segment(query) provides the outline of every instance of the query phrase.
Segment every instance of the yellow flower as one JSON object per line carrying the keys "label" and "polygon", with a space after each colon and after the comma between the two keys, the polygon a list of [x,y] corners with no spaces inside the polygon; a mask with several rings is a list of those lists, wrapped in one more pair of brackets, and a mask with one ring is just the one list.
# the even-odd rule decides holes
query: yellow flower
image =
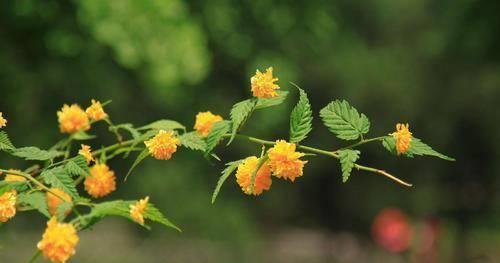
{"label": "yellow flower", "polygon": [[7,123],[7,120],[2,116],[3,114],[4,113],[0,112],[0,128],[5,127]]}
{"label": "yellow flower", "polygon": [[60,127],[61,133],[74,133],[81,130],[86,130],[90,129],[90,125],[89,120],[85,112],[81,109],[79,105],[75,104],[69,106],[65,104],[60,111],[57,112],[58,119]]}
{"label": "yellow flower", "polygon": [[105,196],[117,189],[116,188],[116,178],[113,171],[109,169],[109,167],[105,164],[96,164],[90,168],[90,175],[86,178],[84,183],[85,189],[92,197],[97,198]]}
{"label": "yellow flower", "polygon": [[258,69],[255,75],[251,79],[251,90],[254,97],[261,98],[270,98],[278,96],[276,90],[280,88],[277,84],[273,84],[279,79],[277,78],[273,78],[273,67],[267,68],[265,73],[261,73]]}
{"label": "yellow flower", "polygon": [[86,113],[89,118],[95,121],[98,121],[103,119],[107,117],[108,116],[103,109],[101,104],[100,102],[93,99],[90,101],[92,102],[91,106],[90,106],[86,109]]}
{"label": "yellow flower", "polygon": [[142,225],[143,223],[144,225],[144,214],[148,204],[149,200],[149,196],[148,196],[143,199],[140,200],[133,205],[130,205],[130,215],[134,221]]}
{"label": "yellow flower", "polygon": [[47,223],[47,227],[42,237],[42,240],[37,244],[37,248],[42,251],[44,257],[48,259],[54,263],[65,263],[69,258],[75,254],[75,248],[79,241],[79,236],[78,238],[77,232],[73,225],[68,223],[58,223],[56,217],[52,217]]}
{"label": "yellow flower", "polygon": [[215,122],[221,121],[224,119],[219,115],[215,115],[210,112],[211,111],[208,111],[204,112],[200,112],[196,115],[196,119],[195,123],[194,128],[198,133],[204,137],[208,135],[209,134],[212,127]]}
{"label": "yellow flower", "polygon": [[[6,178],[5,176],[5,181],[10,182],[23,182],[27,180],[27,179],[22,176],[7,173]],[[14,172],[22,172],[19,170],[13,169],[9,169],[9,171]]]}
{"label": "yellow flower", "polygon": [[168,160],[171,158],[172,154],[176,152],[178,144],[180,146],[180,140],[174,136],[174,131],[168,131],[160,130],[156,136],[149,140],[144,142],[146,146],[149,150],[150,154],[152,154],[154,158],[161,160]]}
{"label": "yellow flower", "polygon": [[264,163],[256,174],[254,187],[252,193],[252,176],[257,167],[259,160],[256,156],[252,156],[246,158],[238,167],[236,174],[237,182],[241,188],[244,193],[248,194],[259,195],[265,190],[269,190],[272,183],[270,169],[267,163]]}
{"label": "yellow flower", "polygon": [[17,197],[17,192],[14,190],[10,191],[8,191],[3,193],[0,197],[0,222],[4,222],[3,223],[7,222],[10,218],[14,217],[16,213],[16,210],[15,206]]}
{"label": "yellow flower", "polygon": [[81,144],[81,148],[78,153],[79,154],[85,157],[85,158],[88,165],[91,161],[95,161],[95,160],[91,152],[91,147],[87,145],[83,144]]}
{"label": "yellow flower", "polygon": [[296,152],[296,145],[292,143],[288,143],[283,140],[278,140],[273,148],[269,149],[268,153],[269,159],[269,164],[274,176],[281,178],[289,179],[293,182],[295,178],[303,175],[303,165],[308,162],[300,160],[304,153]]}
{"label": "yellow flower", "polygon": [[[48,191],[46,194],[48,209],[51,215],[56,215],[58,207],[66,201],[67,202],[72,202],[72,197],[62,190],[58,188],[51,188],[49,193]],[[64,213],[69,214],[71,211],[68,207],[68,210]],[[63,200],[60,199],[62,198]]]}
{"label": "yellow flower", "polygon": [[409,130],[409,124],[404,124],[398,123],[396,126],[396,130],[395,132],[391,134],[396,141],[396,150],[398,155],[407,152],[410,147],[410,143],[412,139],[412,134]]}

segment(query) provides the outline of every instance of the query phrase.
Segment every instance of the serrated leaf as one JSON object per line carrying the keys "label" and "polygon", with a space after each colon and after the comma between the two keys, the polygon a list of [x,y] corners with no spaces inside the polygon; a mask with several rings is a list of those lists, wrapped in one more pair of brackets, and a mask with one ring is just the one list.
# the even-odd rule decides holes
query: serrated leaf
{"label": "serrated leaf", "polygon": [[84,157],[80,155],[68,160],[64,167],[67,173],[73,176],[76,176],[83,175],[87,176],[89,172],[89,168],[86,161],[85,157]]}
{"label": "serrated leaf", "polygon": [[4,193],[5,191],[9,191],[13,189],[19,192],[24,191],[28,188],[28,181],[21,181],[23,182],[18,181],[14,181],[10,182],[3,180],[1,181],[0,182],[0,195]]}
{"label": "serrated leaf", "polygon": [[143,161],[144,159],[150,155],[149,151],[148,149],[144,149],[137,157],[132,165],[124,179],[125,181],[127,180],[129,176],[139,163]]}
{"label": "serrated leaf", "polygon": [[413,137],[411,141],[410,142],[410,147],[406,153],[405,153],[408,157],[412,157],[415,155],[421,156],[425,155],[437,157],[446,160],[451,161],[455,161],[455,159],[442,154],[434,150],[428,145],[422,142],[420,139]]}
{"label": "serrated leaf", "polygon": [[[455,161],[455,159],[442,154],[432,149],[431,147],[424,143],[418,138],[412,137],[412,139],[410,142],[410,146],[408,150],[403,154],[407,157],[413,158],[415,155],[420,156],[424,156],[424,155],[437,157],[446,160],[451,161]],[[394,137],[390,136],[386,136],[383,140],[382,144],[387,150],[397,156],[396,145],[396,141]]]}
{"label": "serrated leaf", "polygon": [[257,103],[256,104],[255,109],[261,109],[278,105],[284,102],[288,94],[288,91],[277,91],[278,95],[277,97],[271,98],[261,98],[257,99]]}
{"label": "serrated leaf", "polygon": [[237,168],[243,161],[244,160],[240,160],[236,161],[230,162],[226,164],[227,167],[222,171],[222,175],[220,177],[218,181],[215,189],[212,196],[212,204],[216,202],[215,201],[222,186],[226,180]]}
{"label": "serrated leaf", "polygon": [[160,130],[177,130],[175,129],[186,130],[185,126],[184,126],[178,122],[171,120],[159,120],[144,126],[137,128],[137,130],[145,130],[149,129]]}
{"label": "serrated leaf", "polygon": [[190,149],[195,150],[205,151],[206,149],[206,143],[200,135],[196,132],[187,132],[189,133],[185,133],[180,136],[179,137],[181,145]]}
{"label": "serrated leaf", "polygon": [[132,220],[129,213],[130,205],[134,203],[134,201],[113,200],[115,201],[104,202],[96,204],[92,209],[90,213],[79,218],[80,223],[78,229],[81,230],[87,229],[99,221],[103,218],[107,216],[117,216],[124,217],[130,220]]}
{"label": "serrated leaf", "polygon": [[121,124],[112,126],[109,127],[110,131],[116,130],[117,132],[120,128],[121,129],[125,130],[130,133],[133,139],[136,139],[140,137],[141,135],[141,133],[136,129],[134,127],[131,123],[125,123]]}
{"label": "serrated leaf", "polygon": [[20,204],[27,205],[36,209],[41,213],[50,219],[50,215],[48,209],[46,196],[44,193],[40,192],[26,193],[26,192],[18,195],[17,199]]}
{"label": "serrated leaf", "polygon": [[96,138],[96,136],[95,135],[91,135],[87,133],[84,131],[79,131],[70,136],[72,139],[77,140],[88,140]]}
{"label": "serrated leaf", "polygon": [[290,142],[297,143],[305,139],[310,131],[312,130],[312,119],[313,121],[311,106],[306,93],[301,88],[297,87],[299,91],[300,95],[299,96],[299,100],[297,104],[292,111],[290,119]]}
{"label": "serrated leaf", "polygon": [[397,155],[396,147],[395,143],[396,143],[395,139],[391,136],[387,136],[382,140],[382,144],[384,148],[388,150],[391,154]]}
{"label": "serrated leaf", "polygon": [[173,228],[180,232],[182,232],[180,228],[175,225],[168,219],[164,216],[162,212],[155,207],[152,203],[149,203],[146,209],[144,214],[144,218],[161,224],[167,227]]}
{"label": "serrated leaf", "polygon": [[225,121],[221,121],[214,123],[210,132],[205,139],[207,146],[205,153],[207,155],[212,152],[212,151],[223,138],[224,135],[229,132],[229,131],[231,127],[231,122],[229,121],[223,120]]}
{"label": "serrated leaf", "polygon": [[73,200],[77,199],[79,196],[74,184],[74,182],[69,174],[61,167],[57,167],[52,169],[43,171],[41,175],[44,179],[46,183],[67,193],[71,196]]}
{"label": "serrated leaf", "polygon": [[248,99],[234,104],[230,112],[230,115],[232,123],[232,129],[231,136],[227,144],[228,145],[232,142],[237,132],[244,123],[248,118],[250,116],[256,105],[256,100],[252,99]]}
{"label": "serrated leaf", "polygon": [[358,138],[369,131],[370,123],[368,119],[365,115],[360,113],[346,101],[335,100],[329,104],[320,111],[320,115],[324,123],[332,133],[336,134],[338,138],[345,140],[354,140]]}
{"label": "serrated leaf", "polygon": [[20,148],[17,148],[12,151],[12,155],[23,158],[27,160],[38,160],[43,161],[52,159],[63,155],[63,152],[51,150],[47,151],[46,150],[42,150],[36,147],[24,147]]}
{"label": "serrated leaf", "polygon": [[[82,227],[87,228],[93,224],[97,221],[106,216],[118,216],[126,218],[133,221],[130,215],[130,206],[136,203],[136,201],[130,201],[116,200],[114,201],[104,202],[95,205],[91,212],[87,215],[85,217],[86,224]],[[144,214],[144,218],[164,225],[165,226],[173,228],[179,231],[182,231],[165,217],[153,204],[149,203],[145,210]],[[150,228],[146,225],[143,225],[143,227]]]}
{"label": "serrated leaf", "polygon": [[12,143],[9,138],[7,133],[3,131],[0,131],[0,150],[11,150],[15,149],[14,145]]}
{"label": "serrated leaf", "polygon": [[344,150],[340,150],[339,153],[341,167],[342,173],[342,179],[344,183],[348,180],[350,176],[355,163],[359,158],[360,151],[356,150],[346,149]]}

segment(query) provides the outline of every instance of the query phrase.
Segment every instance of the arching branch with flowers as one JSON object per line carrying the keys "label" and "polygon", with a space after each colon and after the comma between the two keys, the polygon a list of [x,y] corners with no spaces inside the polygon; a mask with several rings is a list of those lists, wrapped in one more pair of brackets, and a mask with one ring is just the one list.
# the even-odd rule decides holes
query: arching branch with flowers
{"label": "arching branch with flowers", "polygon": [[[77,104],[65,105],[57,113],[60,132],[68,135],[45,151],[34,146],[22,147],[14,146],[5,130],[0,131],[0,150],[15,157],[24,159],[32,165],[24,170],[0,167],[0,172],[5,175],[0,184],[0,222],[5,223],[12,219],[19,212],[35,210],[48,219],[47,227],[39,243],[33,260],[42,254],[53,262],[66,262],[74,255],[79,241],[78,232],[87,229],[109,215],[123,217],[148,229],[149,220],[177,230],[181,230],[166,218],[151,202],[154,198],[147,197],[137,200],[116,200],[101,202],[100,198],[111,195],[120,183],[117,177],[126,180],[140,162],[149,157],[161,160],[170,160],[179,148],[197,151],[208,159],[219,159],[215,152],[217,147],[227,146],[241,140],[255,143],[258,154],[227,162],[217,183],[211,201],[215,201],[225,181],[233,174],[243,193],[256,196],[270,190],[273,180],[286,180],[294,182],[307,173],[306,165],[314,158],[321,156],[338,160],[341,168],[339,178],[345,183],[354,171],[378,174],[406,187],[411,187],[411,184],[381,169],[359,163],[361,156],[360,145],[377,142],[396,157],[410,157],[428,155],[451,161],[453,159],[437,152],[410,133],[409,124],[397,124],[394,132],[376,137],[367,137],[371,124],[367,116],[343,100],[334,100],[319,111],[319,115],[327,129],[340,140],[351,142],[344,147],[335,150],[318,148],[302,144],[312,130],[313,111],[305,91],[292,83],[290,91],[298,91],[298,101],[290,115],[289,138],[261,139],[242,133],[242,129],[253,113],[281,104],[289,94],[277,84],[278,78],[274,77],[272,67],[263,72],[257,71],[250,81],[252,97],[234,104],[227,119],[209,111],[197,113],[193,131],[187,131],[185,126],[175,120],[159,120],[143,126],[135,126],[129,123],[115,124],[103,108],[108,104],[93,100],[85,111]],[[90,145],[95,136],[90,133],[95,122],[105,122],[117,141],[109,146]],[[138,153],[126,176],[119,176],[107,165],[108,161],[118,156],[127,157],[134,153]],[[6,116],[0,111],[0,129],[7,126]]]}

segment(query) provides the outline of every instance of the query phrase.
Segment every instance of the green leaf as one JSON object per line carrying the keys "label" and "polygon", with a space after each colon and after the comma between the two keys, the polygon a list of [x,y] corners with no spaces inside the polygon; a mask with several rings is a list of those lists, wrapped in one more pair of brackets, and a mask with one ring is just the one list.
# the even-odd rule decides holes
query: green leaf
{"label": "green leaf", "polygon": [[62,156],[63,152],[51,150],[47,151],[46,150],[42,150],[36,147],[21,147],[23,148],[18,148],[13,150],[12,155],[23,158],[27,160],[38,160],[42,161],[54,159],[55,157]]}
{"label": "green leaf", "polygon": [[73,205],[71,202],[67,202],[65,201],[57,206],[56,212],[56,216],[59,221],[63,221],[67,215],[68,215],[70,210],[71,210]]}
{"label": "green leaf", "polygon": [[[118,216],[126,218],[133,221],[130,215],[130,206],[136,203],[138,201],[130,201],[117,200],[113,201],[105,202],[96,204],[92,210],[88,215],[84,216],[84,219],[86,222],[83,227],[86,228],[98,221],[106,216]],[[165,217],[153,204],[149,203],[145,210],[144,218],[164,225],[165,226],[173,228],[179,231],[182,231]],[[149,229],[149,226],[143,225],[145,227]]]}
{"label": "green leaf", "polygon": [[67,173],[73,176],[85,175],[86,177],[89,173],[89,168],[86,161],[85,157],[79,155],[75,157],[68,160],[64,167]]}
{"label": "green leaf", "polygon": [[74,200],[78,198],[78,193],[76,189],[73,181],[70,175],[61,167],[57,167],[52,169],[43,171],[41,175],[44,178],[45,182],[53,187],[58,188],[63,191],[69,194],[72,198]]}
{"label": "green leaf", "polygon": [[132,220],[129,213],[130,207],[135,201],[131,201],[115,200],[113,201],[103,202],[95,205],[92,209],[88,214],[78,218],[80,223],[78,229],[81,230],[87,229],[99,221],[103,218],[107,216],[117,216],[124,217],[130,220]]}
{"label": "green leaf", "polygon": [[122,123],[124,124],[120,124],[112,126],[109,127],[109,130],[113,132],[114,130],[117,131],[121,129],[125,130],[130,133],[133,139],[136,139],[140,137],[141,135],[141,134],[138,130],[134,128],[133,124],[129,123]]}
{"label": "green leaf", "polygon": [[278,95],[277,97],[271,98],[261,98],[257,99],[257,103],[256,104],[255,109],[261,109],[278,105],[284,102],[288,94],[288,91],[277,91]]}
{"label": "green leaf", "polygon": [[212,204],[216,202],[215,201],[222,186],[226,180],[237,168],[243,161],[244,160],[239,160],[231,162],[230,162],[226,164],[227,167],[222,171],[222,175],[220,177],[218,181],[215,189],[212,196]]}
{"label": "green leaf", "polygon": [[143,161],[144,159],[150,155],[150,154],[148,149],[144,149],[137,157],[126,175],[124,180],[126,181],[127,180],[129,176],[139,163]]}
{"label": "green leaf", "polygon": [[420,139],[413,137],[411,141],[410,142],[410,147],[406,153],[405,153],[407,156],[412,158],[415,155],[421,156],[425,155],[437,157],[446,160],[451,161],[455,161],[455,159],[442,154],[434,150],[429,146],[421,141]]}
{"label": "green leaf", "polygon": [[307,95],[303,89],[297,87],[299,91],[300,95],[298,103],[292,111],[290,119],[290,142],[297,143],[305,139],[310,131],[312,130],[312,119],[313,121],[311,106],[309,101]]}
{"label": "green leaf", "polygon": [[382,144],[384,148],[388,150],[388,151],[394,155],[397,155],[396,147],[395,143],[396,143],[395,139],[391,136],[387,136],[382,140]]}
{"label": "green leaf", "polygon": [[319,112],[323,120],[323,123],[327,126],[332,133],[336,134],[338,138],[345,140],[354,140],[358,138],[369,131],[370,123],[368,119],[365,115],[360,113],[346,101],[335,100],[329,104]]}
{"label": "green leaf", "polygon": [[356,150],[347,149],[339,151],[340,161],[342,172],[342,176],[344,184],[349,178],[351,174],[351,172],[355,164],[355,163],[359,158],[360,151]]}
{"label": "green leaf", "polygon": [[24,181],[20,182],[18,181],[10,182],[3,180],[1,181],[0,182],[0,195],[7,191],[9,191],[13,189],[19,192],[24,191],[28,188],[28,181]]}
{"label": "green leaf", "polygon": [[29,193],[24,192],[24,193],[19,194],[17,198],[18,202],[22,205],[26,205],[36,209],[41,213],[47,217],[50,218],[50,214],[49,213],[47,204],[46,195],[45,194],[41,192],[37,192]]}
{"label": "green leaf", "polygon": [[72,139],[77,140],[88,140],[96,138],[96,136],[95,135],[91,135],[87,133],[84,131],[79,131],[70,136]]}
{"label": "green leaf", "polygon": [[230,112],[230,115],[232,123],[232,129],[231,136],[227,144],[228,145],[232,142],[237,132],[244,123],[249,117],[253,111],[256,105],[256,100],[252,99],[248,99],[234,104]]}
{"label": "green leaf", "polygon": [[[410,142],[410,146],[408,150],[404,155],[407,157],[413,158],[415,155],[420,156],[424,156],[424,155],[437,157],[446,160],[451,161],[455,161],[455,159],[442,154],[432,149],[431,147],[424,143],[418,138],[412,137],[412,139]],[[396,145],[396,141],[394,137],[390,136],[386,136],[383,140],[382,144],[387,150],[397,156]]]}
{"label": "green leaf", "polygon": [[178,129],[182,130],[186,130],[185,126],[175,121],[171,120],[159,120],[144,126],[137,128],[137,130],[145,130],[149,129],[158,130],[174,130]]}
{"label": "green leaf", "polygon": [[161,224],[167,227],[173,228],[180,232],[182,232],[180,228],[179,228],[175,225],[163,215],[163,213],[156,208],[152,203],[149,203],[146,209],[144,214],[144,218]]}
{"label": "green leaf", "polygon": [[231,122],[229,121],[224,120],[224,121],[215,122],[210,132],[205,139],[207,146],[205,153],[207,155],[212,152],[212,151],[223,138],[224,135],[229,132],[229,131],[231,127]]}
{"label": "green leaf", "polygon": [[205,141],[203,139],[198,133],[193,131],[194,132],[191,132],[185,133],[180,136],[179,137],[181,145],[190,149],[195,150],[205,151],[207,146]]}
{"label": "green leaf", "polygon": [[9,138],[7,133],[3,131],[0,131],[0,150],[11,150],[15,149],[14,145],[12,143]]}

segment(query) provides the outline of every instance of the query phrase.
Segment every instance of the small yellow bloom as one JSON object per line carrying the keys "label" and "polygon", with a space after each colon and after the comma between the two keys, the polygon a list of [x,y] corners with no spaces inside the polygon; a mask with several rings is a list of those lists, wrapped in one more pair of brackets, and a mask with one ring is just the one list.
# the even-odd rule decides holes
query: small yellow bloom
{"label": "small yellow bloom", "polygon": [[195,123],[194,128],[198,133],[204,137],[208,135],[209,134],[212,127],[215,122],[221,121],[224,119],[219,115],[215,115],[210,112],[211,111],[208,111],[204,112],[200,112],[196,115],[196,119]]}
{"label": "small yellow bloom", "polygon": [[90,125],[89,120],[86,113],[81,109],[79,105],[75,104],[69,106],[65,104],[60,111],[57,112],[58,119],[60,127],[61,133],[74,133],[81,130],[86,130],[90,129]]}
{"label": "small yellow bloom", "polygon": [[92,102],[91,106],[90,106],[86,109],[86,113],[91,120],[97,121],[101,120],[107,117],[108,116],[104,110],[100,102],[93,99],[90,101]]}
{"label": "small yellow bloom", "polygon": [[134,221],[142,225],[143,223],[144,225],[144,214],[148,204],[149,200],[149,196],[148,196],[143,199],[140,200],[133,205],[130,205],[130,215]]}
{"label": "small yellow bloom", "polygon": [[114,172],[105,164],[96,164],[90,168],[90,175],[86,178],[84,183],[85,189],[91,197],[97,198],[105,196],[116,190],[116,178]]}
{"label": "small yellow bloom", "polygon": [[295,178],[303,175],[303,170],[304,164],[308,162],[300,160],[304,153],[296,152],[296,145],[292,143],[288,143],[283,140],[278,140],[273,148],[269,149],[268,153],[269,159],[269,164],[273,173],[273,175],[279,178],[289,179],[293,182]]}
{"label": "small yellow bloom", "polygon": [[[23,182],[27,180],[25,177],[13,174],[10,174],[8,172],[5,178],[5,181],[10,182]],[[13,169],[9,169],[9,171],[14,172],[22,172],[19,170]]]}
{"label": "small yellow bloom", "polygon": [[412,139],[412,134],[409,130],[409,124],[404,124],[398,123],[396,126],[396,130],[395,132],[391,134],[396,141],[396,150],[398,155],[407,152],[410,147],[410,143]]}
{"label": "small yellow bloom", "polygon": [[77,232],[73,225],[68,223],[58,223],[56,217],[52,217],[47,223],[47,227],[42,237],[42,240],[37,244],[37,248],[42,251],[44,257],[48,259],[54,263],[65,263],[70,257],[74,255],[76,251],[75,248],[79,241],[79,236],[78,238]]}
{"label": "small yellow bloom", "polygon": [[168,131],[160,130],[156,136],[149,140],[144,142],[150,153],[155,158],[161,160],[168,160],[171,158],[172,154],[176,152],[178,144],[180,146],[180,139],[176,138],[173,131]]}
{"label": "small yellow bloom", "polygon": [[[48,209],[51,215],[56,215],[58,207],[66,201],[67,202],[72,202],[72,197],[62,190],[58,188],[51,188],[49,193],[48,191],[46,194]],[[65,213],[65,214],[69,214],[71,211],[69,208]],[[63,200],[60,199],[62,198]]]}
{"label": "small yellow bloom", "polygon": [[2,116],[3,114],[4,113],[0,112],[0,128],[5,127],[7,123],[7,120]]}
{"label": "small yellow bloom", "polygon": [[259,160],[256,156],[252,156],[246,158],[238,167],[236,174],[237,182],[245,194],[259,195],[265,190],[269,190],[272,183],[270,168],[267,163],[264,163],[256,174],[254,187],[252,193],[252,176],[257,167]]}
{"label": "small yellow bloom", "polygon": [[255,75],[251,79],[251,90],[254,97],[261,98],[270,98],[278,96],[276,90],[280,88],[277,84],[273,84],[279,79],[277,78],[273,78],[273,67],[267,68],[265,74],[257,70]]}
{"label": "small yellow bloom", "polygon": [[85,158],[88,165],[91,161],[95,161],[95,160],[91,152],[91,147],[87,145],[83,144],[81,144],[81,148],[78,153],[79,154],[85,157]]}
{"label": "small yellow bloom", "polygon": [[14,190],[10,191],[8,191],[3,193],[0,197],[0,222],[6,223],[4,222],[6,222],[11,218],[15,216],[16,212],[16,208],[15,206],[17,198],[17,192]]}

